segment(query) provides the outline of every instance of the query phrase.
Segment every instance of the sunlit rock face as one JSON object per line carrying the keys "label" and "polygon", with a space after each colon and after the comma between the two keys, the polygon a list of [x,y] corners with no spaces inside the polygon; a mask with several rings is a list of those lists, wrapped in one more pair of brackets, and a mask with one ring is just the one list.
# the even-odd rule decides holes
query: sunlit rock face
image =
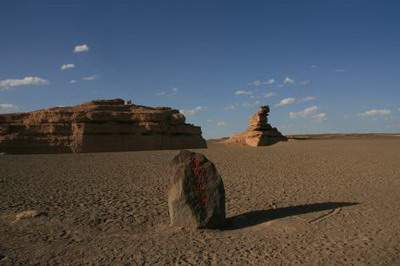
{"label": "sunlit rock face", "polygon": [[241,144],[251,146],[264,146],[273,144],[280,141],[285,141],[288,139],[280,133],[277,128],[273,128],[268,122],[268,116],[270,111],[269,106],[261,106],[259,110],[250,118],[249,123],[247,130],[241,133],[234,135],[224,142],[230,144],[234,143]]}
{"label": "sunlit rock face", "polygon": [[0,116],[0,152],[11,153],[53,153],[86,152],[127,151],[171,149],[206,148],[206,142],[202,137],[201,127],[185,123],[185,117],[177,110],[166,107],[150,107],[137,105],[122,99],[114,99],[110,100],[96,100],[70,107],[57,107],[25,113],[4,114]]}

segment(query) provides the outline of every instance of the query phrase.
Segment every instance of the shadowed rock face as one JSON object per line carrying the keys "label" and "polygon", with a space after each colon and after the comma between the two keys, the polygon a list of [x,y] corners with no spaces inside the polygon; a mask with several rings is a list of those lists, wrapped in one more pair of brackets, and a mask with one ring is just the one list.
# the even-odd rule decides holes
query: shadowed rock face
{"label": "shadowed rock face", "polygon": [[214,164],[201,154],[183,150],[171,161],[171,175],[168,196],[168,201],[171,224],[175,226],[181,226],[189,228],[220,228],[224,226],[225,222],[225,192],[223,182]]}
{"label": "shadowed rock face", "polygon": [[70,107],[57,107],[30,112],[0,115],[0,152],[11,153],[53,153],[86,152],[125,151],[147,150],[197,148],[206,148],[206,143],[201,134],[201,128],[190,124],[186,124],[184,115],[173,109],[166,107],[160,107],[154,108],[132,104],[130,101],[126,102],[122,99],[114,99],[110,100],[97,100]]}
{"label": "shadowed rock face", "polygon": [[246,131],[232,136],[224,142],[229,144],[234,143],[247,145],[252,146],[264,146],[273,144],[280,141],[285,141],[288,139],[280,133],[277,129],[272,127],[268,122],[268,116],[270,111],[269,106],[261,106],[259,110],[251,117],[249,121],[249,125]]}

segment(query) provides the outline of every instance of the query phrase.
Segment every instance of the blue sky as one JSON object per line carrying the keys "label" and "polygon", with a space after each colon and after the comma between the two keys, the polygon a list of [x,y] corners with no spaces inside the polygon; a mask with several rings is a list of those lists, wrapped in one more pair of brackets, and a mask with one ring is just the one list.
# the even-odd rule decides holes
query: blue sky
{"label": "blue sky", "polygon": [[400,132],[400,15],[400,4],[396,1],[306,1],[89,1],[43,1],[5,1],[0,2],[0,112],[29,111],[56,105],[72,105],[93,99],[121,97],[142,105],[168,106],[184,111],[189,122],[202,126],[206,138],[224,136],[246,129],[248,117],[261,105],[269,104],[271,108],[270,122],[285,133],[358,132]]}

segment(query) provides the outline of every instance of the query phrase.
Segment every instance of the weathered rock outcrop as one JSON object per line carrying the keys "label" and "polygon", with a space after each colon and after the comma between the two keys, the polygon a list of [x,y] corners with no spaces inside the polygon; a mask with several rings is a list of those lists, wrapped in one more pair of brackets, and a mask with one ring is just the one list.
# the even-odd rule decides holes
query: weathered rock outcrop
{"label": "weathered rock outcrop", "polygon": [[206,148],[206,143],[201,134],[201,128],[190,124],[186,124],[184,115],[173,109],[166,107],[160,107],[154,108],[132,104],[130,101],[126,102],[122,99],[114,99],[112,100],[97,100],[71,107],[57,107],[25,113],[4,114],[0,116],[0,152],[11,153],[52,153],[85,152],[124,151],[170,149]]}
{"label": "weathered rock outcrop", "polygon": [[269,106],[261,106],[258,112],[257,112],[251,117],[249,121],[249,125],[246,131],[235,135],[224,141],[224,142],[229,144],[234,143],[242,144],[252,146],[264,146],[273,144],[279,141],[285,141],[288,139],[280,133],[277,129],[272,127],[268,122],[268,116],[270,111]]}
{"label": "weathered rock outcrop", "polygon": [[169,212],[172,225],[179,226],[183,226],[189,228],[218,228],[223,226],[225,222],[225,192],[222,180],[214,164],[207,159],[204,155],[183,150],[172,160],[171,165],[172,175],[170,179],[170,185],[168,195]]}

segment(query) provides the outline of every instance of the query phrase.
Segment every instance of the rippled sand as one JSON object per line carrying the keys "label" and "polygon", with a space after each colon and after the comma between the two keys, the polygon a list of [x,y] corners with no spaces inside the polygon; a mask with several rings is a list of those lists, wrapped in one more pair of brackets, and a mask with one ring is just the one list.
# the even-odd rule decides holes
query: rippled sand
{"label": "rippled sand", "polygon": [[[208,230],[190,231],[169,226],[166,192],[168,183],[168,163],[178,151],[157,151],[114,153],[45,155],[0,155],[0,265],[29,264],[114,264],[119,265],[168,264],[197,265],[246,264],[269,265],[289,264],[334,265],[343,264],[400,265],[400,138],[368,137],[370,138],[295,140],[267,147],[253,148],[209,143],[209,149],[199,150],[215,163],[224,181],[226,187],[228,224],[223,230]],[[20,214],[30,210],[38,211]]]}

